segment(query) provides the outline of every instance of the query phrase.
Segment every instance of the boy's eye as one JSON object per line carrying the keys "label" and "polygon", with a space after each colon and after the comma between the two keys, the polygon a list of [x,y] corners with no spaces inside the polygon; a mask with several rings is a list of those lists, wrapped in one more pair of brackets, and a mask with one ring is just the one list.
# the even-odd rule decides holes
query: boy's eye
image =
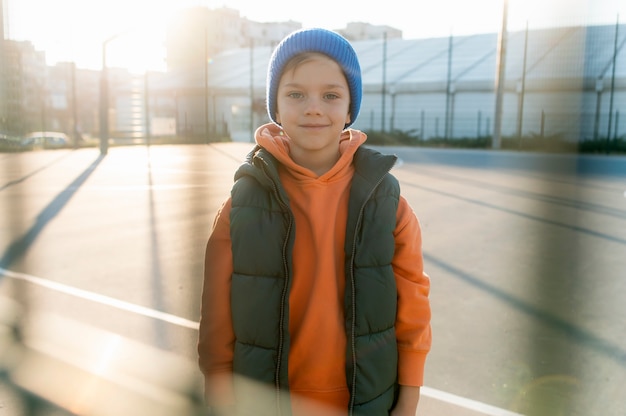
{"label": "boy's eye", "polygon": [[329,100],[333,100],[339,98],[339,96],[337,94],[333,93],[328,93],[326,94],[325,94],[324,98]]}
{"label": "boy's eye", "polygon": [[290,92],[288,95],[288,97],[296,99],[302,98],[303,96],[303,94],[299,92]]}

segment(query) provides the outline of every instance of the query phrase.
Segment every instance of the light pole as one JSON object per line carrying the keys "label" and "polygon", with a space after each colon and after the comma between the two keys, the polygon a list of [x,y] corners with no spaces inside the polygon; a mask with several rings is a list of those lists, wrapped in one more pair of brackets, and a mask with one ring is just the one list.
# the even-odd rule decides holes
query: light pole
{"label": "light pole", "polygon": [[387,34],[386,30],[383,34],[383,43],[382,72],[381,97],[382,102],[381,105],[381,132],[385,133],[385,121],[386,113],[385,115],[386,105],[386,81],[387,59]]}
{"label": "light pole", "polygon": [[494,130],[492,142],[492,148],[496,149],[500,149],[501,145],[503,101],[505,78],[505,70],[507,41],[508,0],[503,0],[503,7],[502,26],[498,41],[498,51],[496,69],[496,93],[494,121]]}
{"label": "light pole", "polygon": [[106,39],[102,44],[102,65],[100,85],[100,151],[101,155],[106,155],[108,151],[109,131],[109,122],[108,118],[109,100],[108,72],[106,60],[106,49],[108,44],[115,39],[124,33],[119,33]]}
{"label": "light pole", "polygon": [[205,143],[208,144],[210,135],[209,134],[209,118],[208,114],[209,110],[209,73],[208,75],[209,67],[208,42],[208,30],[205,26],[204,33],[204,56],[203,54],[204,62],[204,116],[205,138]]}

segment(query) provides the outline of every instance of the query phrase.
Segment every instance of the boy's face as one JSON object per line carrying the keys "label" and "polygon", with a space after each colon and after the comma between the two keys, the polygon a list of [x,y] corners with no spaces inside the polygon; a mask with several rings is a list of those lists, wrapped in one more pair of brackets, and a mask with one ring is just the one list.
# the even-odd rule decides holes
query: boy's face
{"label": "boy's face", "polygon": [[350,122],[350,91],[345,77],[339,65],[333,60],[321,54],[312,54],[293,68],[288,68],[280,79],[277,91],[277,104],[276,119],[290,139],[291,152],[303,153],[327,150],[336,154],[338,142],[346,124]]}

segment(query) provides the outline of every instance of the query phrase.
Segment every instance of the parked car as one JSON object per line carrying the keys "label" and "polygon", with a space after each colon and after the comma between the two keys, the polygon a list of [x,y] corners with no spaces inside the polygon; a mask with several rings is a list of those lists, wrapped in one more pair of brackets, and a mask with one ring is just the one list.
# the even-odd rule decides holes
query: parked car
{"label": "parked car", "polygon": [[47,149],[60,148],[67,147],[70,143],[69,136],[61,132],[52,132],[46,131],[44,132],[34,132],[29,134],[24,137],[21,143],[24,148],[35,149],[40,148]]}
{"label": "parked car", "polygon": [[0,134],[0,152],[11,152],[21,150],[21,144],[19,138],[12,137],[5,134]]}

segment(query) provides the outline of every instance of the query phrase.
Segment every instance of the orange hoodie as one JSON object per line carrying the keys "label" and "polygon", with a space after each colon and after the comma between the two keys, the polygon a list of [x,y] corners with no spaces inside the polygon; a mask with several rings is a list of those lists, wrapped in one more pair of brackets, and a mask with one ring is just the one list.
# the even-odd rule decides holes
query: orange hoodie
{"label": "orange hoodie", "polygon": [[[352,160],[356,149],[366,141],[366,135],[356,130],[343,132],[339,146],[340,158],[329,171],[320,176],[294,162],[289,155],[289,139],[272,123],[257,129],[256,142],[274,155],[281,164],[279,172],[281,182],[288,195],[295,220],[297,233],[293,250],[294,266],[290,302],[290,319],[289,384],[294,415],[320,414],[318,406],[325,406],[325,414],[346,414],[349,398],[345,369],[346,338],[343,299],[345,286],[344,259],[345,226],[348,213],[349,188],[354,171]],[[396,246],[393,263],[398,291],[398,310],[396,325],[399,353],[399,382],[404,385],[419,386],[423,384],[424,362],[431,345],[429,293],[430,280],[423,270],[421,247],[421,233],[418,221],[405,199],[401,197],[397,213]],[[224,402],[232,400],[229,377],[232,367],[234,336],[230,316],[229,287],[233,256],[230,251],[229,218],[230,198],[218,213],[207,247],[205,266],[205,285],[199,343],[200,366],[207,379],[207,394]]]}

